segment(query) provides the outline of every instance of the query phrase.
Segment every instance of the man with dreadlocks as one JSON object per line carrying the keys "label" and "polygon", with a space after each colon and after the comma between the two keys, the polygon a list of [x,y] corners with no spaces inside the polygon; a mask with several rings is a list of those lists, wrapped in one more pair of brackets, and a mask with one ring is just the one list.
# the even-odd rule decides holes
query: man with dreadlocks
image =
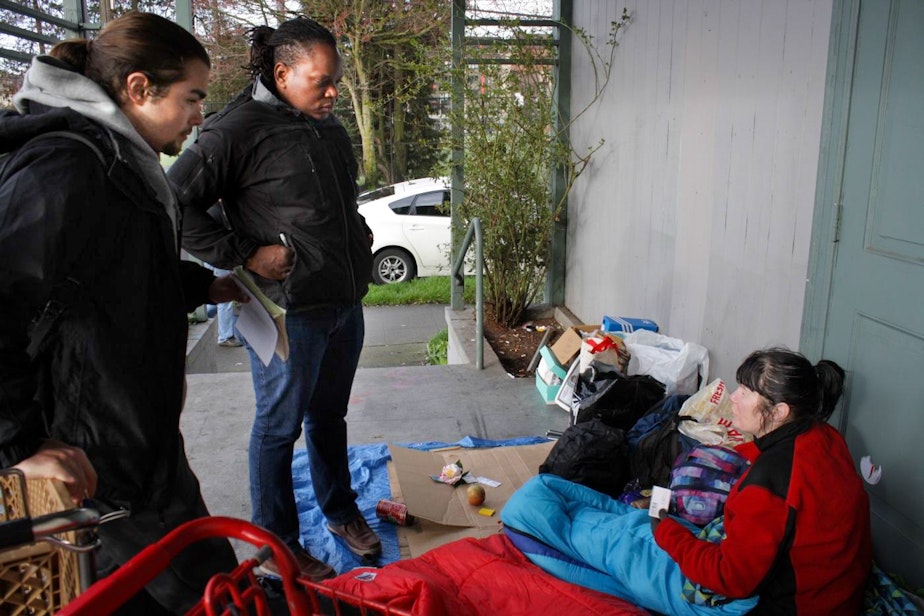
{"label": "man with dreadlocks", "polygon": [[[249,455],[252,521],[278,534],[294,551],[304,574],[316,580],[334,575],[333,568],[313,558],[301,545],[291,470],[293,447],[304,425],[312,485],[331,532],[341,537],[353,552],[364,557],[380,554],[381,544],[357,507],[347,461],[347,405],[365,334],[361,301],[372,278],[371,231],[357,211],[356,163],[347,133],[333,114],[343,67],[332,32],[310,19],[299,17],[274,28],[258,27],[251,32],[251,83],[239,96],[206,122],[198,139],[170,169],[169,176],[185,213],[183,243],[188,252],[222,269],[245,265],[267,296],[287,309],[286,322],[291,354],[286,362],[276,356],[265,366],[246,340],[256,397],[256,415],[251,434]],[[232,228],[228,229],[213,220],[205,211],[221,198]],[[277,574],[273,561],[263,564],[264,574]]]}

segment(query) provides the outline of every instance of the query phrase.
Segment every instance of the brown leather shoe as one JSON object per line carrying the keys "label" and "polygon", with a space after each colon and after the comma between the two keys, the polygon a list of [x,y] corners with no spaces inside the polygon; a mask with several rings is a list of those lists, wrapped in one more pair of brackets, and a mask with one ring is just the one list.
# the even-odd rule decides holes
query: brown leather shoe
{"label": "brown leather shoe", "polygon": [[[314,582],[319,582],[323,580],[335,577],[336,573],[334,569],[325,563],[311,556],[308,552],[302,549],[293,550],[300,571],[300,575],[306,577]],[[280,573],[277,564],[273,558],[269,558],[260,565],[257,569],[260,574],[276,579],[280,579]]]}
{"label": "brown leather shoe", "polygon": [[352,521],[344,525],[333,525],[328,523],[328,529],[334,534],[343,538],[352,552],[360,556],[374,556],[381,553],[381,542],[361,515]]}

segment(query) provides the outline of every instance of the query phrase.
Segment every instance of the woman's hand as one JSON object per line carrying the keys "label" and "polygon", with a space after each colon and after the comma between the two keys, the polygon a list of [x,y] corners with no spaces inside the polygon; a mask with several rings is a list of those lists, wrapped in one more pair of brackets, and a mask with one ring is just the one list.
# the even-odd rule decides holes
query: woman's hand
{"label": "woman's hand", "polygon": [[246,268],[263,277],[274,280],[284,280],[291,272],[295,258],[295,252],[290,248],[281,245],[273,244],[259,247],[246,261]]}
{"label": "woman's hand", "polygon": [[652,534],[654,534],[657,527],[659,525],[660,521],[666,518],[668,514],[667,510],[661,508],[658,512],[658,517],[649,516],[651,527]]}
{"label": "woman's hand", "polygon": [[36,479],[49,478],[59,480],[65,484],[74,503],[79,505],[83,499],[94,496],[97,485],[97,475],[95,470],[83,450],[52,439],[46,439],[35,454],[15,465],[14,468],[21,470],[28,479]]}

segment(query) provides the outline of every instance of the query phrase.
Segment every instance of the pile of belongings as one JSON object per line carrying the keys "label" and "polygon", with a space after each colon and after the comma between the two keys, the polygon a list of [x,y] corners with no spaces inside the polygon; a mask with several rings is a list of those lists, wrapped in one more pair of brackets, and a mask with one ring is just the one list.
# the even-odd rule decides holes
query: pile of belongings
{"label": "pile of belongings", "polygon": [[539,470],[543,473],[551,473],[592,488],[639,508],[647,509],[652,487],[658,485],[672,488],[671,512],[699,526],[704,526],[721,515],[724,501],[734,482],[745,471],[747,463],[733,448],[751,438],[732,427],[730,392],[722,379],[716,379],[695,393],[665,395],[665,385],[649,375],[625,376],[617,371],[599,372],[594,365],[582,374],[575,388],[575,423],[564,432]]}

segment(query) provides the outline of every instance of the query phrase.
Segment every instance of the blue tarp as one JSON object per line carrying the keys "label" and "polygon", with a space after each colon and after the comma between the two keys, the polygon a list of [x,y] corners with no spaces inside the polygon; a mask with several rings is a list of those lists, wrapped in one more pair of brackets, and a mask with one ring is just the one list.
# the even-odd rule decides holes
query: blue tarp
{"label": "blue tarp", "polygon": [[[374,511],[379,500],[392,497],[387,468],[390,457],[387,444],[370,445],[355,445],[348,448],[349,464],[353,488],[358,494],[357,503],[363,515],[380,538],[383,548],[382,556],[371,563],[365,562],[348,550],[343,542],[327,530],[326,521],[319,508],[312,487],[305,449],[300,448],[295,451],[292,468],[294,488],[303,544],[312,555],[329,564],[339,573],[370,564],[383,565],[400,559],[396,526],[378,519]],[[524,437],[502,440],[491,440],[468,436],[454,443],[435,441],[400,444],[405,447],[421,450],[428,450],[452,446],[479,448],[526,445],[549,442],[545,437]]]}

